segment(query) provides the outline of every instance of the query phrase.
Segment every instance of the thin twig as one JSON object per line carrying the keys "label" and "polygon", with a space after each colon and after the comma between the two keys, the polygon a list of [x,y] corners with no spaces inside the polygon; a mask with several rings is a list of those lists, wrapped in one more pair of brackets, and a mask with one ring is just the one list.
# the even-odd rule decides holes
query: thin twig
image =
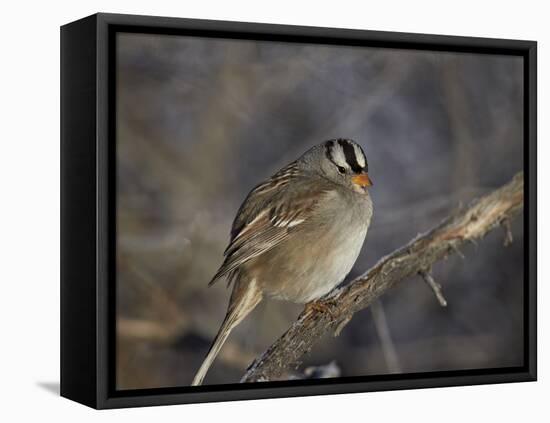
{"label": "thin twig", "polygon": [[422,271],[422,269],[419,273],[432,290],[434,293],[439,303],[443,307],[447,307],[447,302],[442,292],[442,288],[440,284],[435,281],[433,277],[429,271]]}
{"label": "thin twig", "polygon": [[503,227],[505,232],[504,245],[506,247],[513,243],[513,235],[512,233],[510,219],[506,218],[501,221],[502,228]]}
{"label": "thin twig", "polygon": [[387,321],[383,304],[377,299],[370,307],[377,333],[380,340],[382,350],[389,373],[401,373],[401,368],[396,350]]}
{"label": "thin twig", "polygon": [[465,259],[465,256],[455,244],[451,244],[451,248],[461,259]]}

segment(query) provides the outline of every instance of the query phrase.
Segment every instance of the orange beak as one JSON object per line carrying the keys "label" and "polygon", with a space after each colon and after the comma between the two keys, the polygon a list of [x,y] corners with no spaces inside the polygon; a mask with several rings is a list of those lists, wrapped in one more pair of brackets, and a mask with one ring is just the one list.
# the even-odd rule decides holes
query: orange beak
{"label": "orange beak", "polygon": [[373,185],[373,184],[370,178],[367,173],[362,173],[358,175],[356,175],[351,178],[353,183],[358,185],[362,187],[368,187]]}

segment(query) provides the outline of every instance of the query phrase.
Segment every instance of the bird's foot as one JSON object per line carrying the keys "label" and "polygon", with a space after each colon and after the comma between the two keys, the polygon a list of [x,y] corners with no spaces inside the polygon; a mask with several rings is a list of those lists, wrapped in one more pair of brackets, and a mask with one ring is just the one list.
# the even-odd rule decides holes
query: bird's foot
{"label": "bird's foot", "polygon": [[336,301],[330,300],[314,300],[306,303],[305,308],[306,313],[318,312],[316,313],[326,314],[330,315],[331,319],[335,320],[336,316],[332,309],[336,306]]}

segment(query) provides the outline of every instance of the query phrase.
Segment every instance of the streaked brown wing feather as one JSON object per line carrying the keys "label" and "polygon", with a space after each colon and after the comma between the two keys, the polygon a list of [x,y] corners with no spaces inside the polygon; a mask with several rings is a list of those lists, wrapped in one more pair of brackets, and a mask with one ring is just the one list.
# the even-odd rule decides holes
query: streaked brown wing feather
{"label": "streaked brown wing feather", "polygon": [[209,285],[213,284],[219,279],[228,275],[230,283],[232,274],[244,263],[270,250],[277,245],[292,236],[301,225],[308,220],[323,194],[329,191],[330,187],[324,184],[317,184],[317,187],[312,189],[311,184],[299,183],[302,176],[293,175],[297,183],[289,184],[282,184],[280,179],[275,182],[279,185],[276,189],[266,189],[268,181],[251,191],[241,207],[233,224],[230,243],[224,253],[225,258],[224,262],[212,280]]}

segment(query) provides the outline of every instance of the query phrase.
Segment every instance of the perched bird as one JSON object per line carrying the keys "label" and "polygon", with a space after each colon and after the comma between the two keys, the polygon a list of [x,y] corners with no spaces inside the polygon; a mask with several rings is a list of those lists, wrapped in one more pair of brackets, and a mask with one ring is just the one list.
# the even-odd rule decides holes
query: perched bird
{"label": "perched bird", "polygon": [[209,285],[225,277],[233,288],[225,318],[207,355],[193,380],[192,385],[200,385],[212,363],[230,333],[256,306],[265,297],[301,303],[310,303],[326,294],[343,280],[353,267],[364,242],[373,212],[373,205],[367,189],[372,183],[369,177],[367,160],[361,147],[350,139],[334,139],[313,147],[296,160],[283,168],[267,180],[255,187],[248,195],[238,211],[231,229],[230,243],[224,253],[225,259]]}

